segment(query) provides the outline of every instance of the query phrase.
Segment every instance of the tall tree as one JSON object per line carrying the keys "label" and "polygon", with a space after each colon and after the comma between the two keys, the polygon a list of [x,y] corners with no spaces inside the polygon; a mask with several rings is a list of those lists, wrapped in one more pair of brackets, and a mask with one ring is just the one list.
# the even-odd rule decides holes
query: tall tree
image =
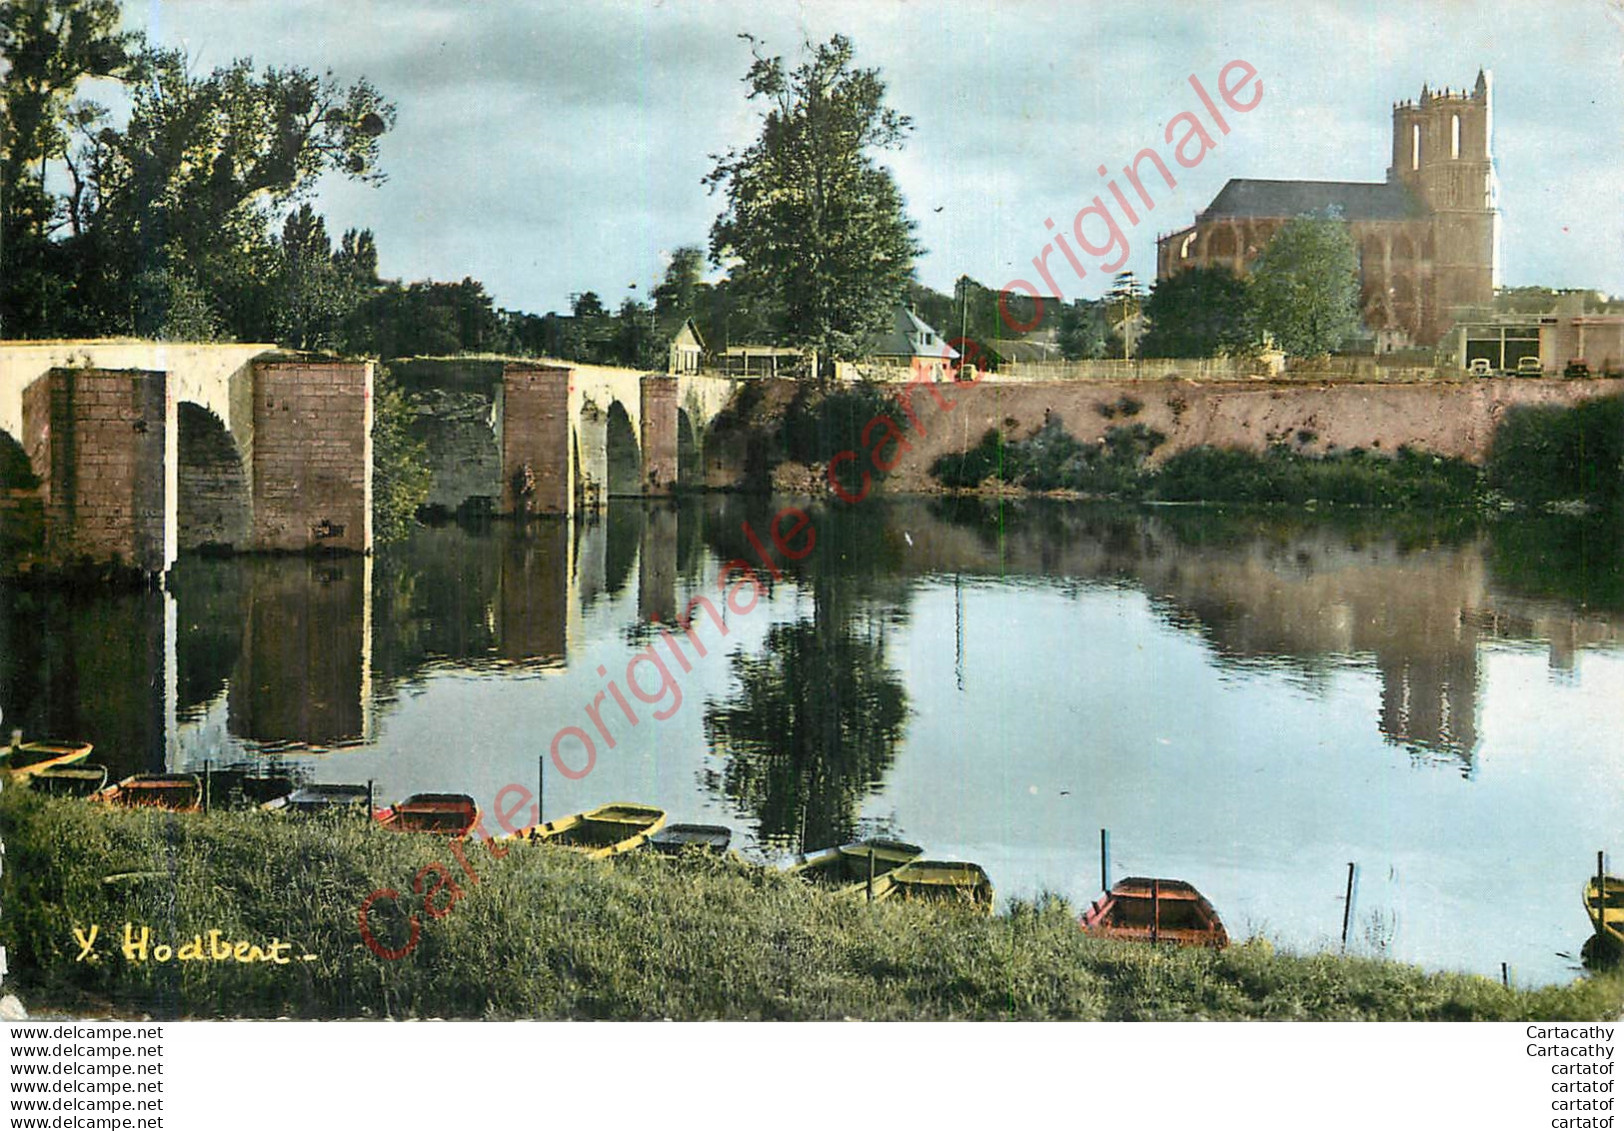
{"label": "tall tree", "polygon": [[745,35],[755,59],[746,76],[750,98],[765,104],[760,134],[754,144],[719,157],[703,183],[726,196],[726,208],[713,225],[710,244],[712,262],[729,268],[731,282],[770,309],[773,327],[783,343],[814,348],[829,357],[855,357],[867,339],[884,329],[909,280],[918,247],[897,186],[889,170],[875,163],[873,151],[900,148],[911,120],[884,105],[885,86],[877,70],[854,68],[852,42],[839,34],[817,47],[791,72],[779,56],[762,56],[755,38]]}
{"label": "tall tree", "polygon": [[1284,224],[1266,246],[1252,270],[1251,292],[1258,321],[1288,357],[1311,357],[1329,353],[1358,330],[1358,255],[1346,223],[1337,215],[1301,216]]}
{"label": "tall tree", "polygon": [[696,246],[682,246],[673,252],[662,282],[656,286],[653,295],[656,316],[665,321],[675,323],[698,314],[698,302],[702,281],[704,250]]}
{"label": "tall tree", "polygon": [[66,158],[74,126],[89,126],[101,113],[94,105],[74,106],[71,101],[81,80],[122,76],[138,37],[119,30],[120,12],[117,0],[3,0],[0,4],[0,57],[6,65],[0,79],[0,336],[32,336],[50,331],[70,321],[71,286],[62,269],[60,248],[50,239],[59,225],[78,216],[76,208],[58,198],[47,185],[49,167]]}
{"label": "tall tree", "polygon": [[1135,352],[1137,330],[1144,297],[1143,288],[1134,272],[1130,270],[1118,273],[1104,299],[1106,316],[1112,336],[1120,342],[1121,355],[1125,360]]}
{"label": "tall tree", "polygon": [[1255,349],[1259,339],[1246,281],[1225,267],[1195,267],[1156,281],[1143,308],[1150,325],[1140,345],[1140,355],[1150,358],[1203,358]]}
{"label": "tall tree", "polygon": [[279,264],[270,224],[279,208],[307,196],[322,173],[333,172],[370,184],[384,179],[377,165],[380,139],[394,121],[394,110],[365,79],[347,86],[300,68],[268,68],[256,73],[250,60],[238,60],[203,77],[189,75],[181,52],[153,48],[143,54],[130,90],[132,105],[129,126],[119,135],[107,130],[89,164],[93,211],[89,239],[95,277],[104,281],[109,321],[119,321],[119,296],[134,275],[155,270],[192,279],[217,298],[231,330],[241,337],[256,337],[274,330],[266,300]]}
{"label": "tall tree", "polygon": [[1057,337],[1062,357],[1068,361],[1103,358],[1107,352],[1108,324],[1104,303],[1079,299],[1063,308],[1060,317]]}

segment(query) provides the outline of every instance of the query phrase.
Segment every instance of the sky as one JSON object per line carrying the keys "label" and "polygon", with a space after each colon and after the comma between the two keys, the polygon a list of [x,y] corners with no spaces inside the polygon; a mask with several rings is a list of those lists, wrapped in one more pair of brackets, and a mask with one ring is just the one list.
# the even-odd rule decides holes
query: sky
{"label": "sky", "polygon": [[[1263,97],[1189,170],[1172,164],[1178,188],[1154,193],[1156,207],[1123,231],[1132,249],[1125,267],[1153,279],[1156,236],[1186,226],[1231,177],[1382,181],[1390,152],[1392,104],[1431,87],[1470,88],[1481,66],[1492,73],[1505,284],[1588,287],[1624,296],[1624,0],[1479,3],[1040,3],[1035,0],[916,0],[519,2],[512,0],[126,0],[126,22],[164,45],[184,47],[199,71],[248,55],[258,64],[301,65],[348,82],[365,75],[399,108],[397,127],[382,140],[383,186],[324,179],[315,202],[331,230],[373,228],[386,278],[483,281],[500,307],[566,311],[570,294],[594,289],[612,309],[625,296],[647,297],[675,247],[704,243],[723,202],[700,183],[718,154],[752,141],[760,121],[741,80],[751,61],[745,31],[788,60],[838,31],[853,40],[857,64],[881,70],[890,104],[914,123],[903,149],[878,155],[894,171],[925,250],[916,266],[920,281],[945,292],[962,273],[993,287],[1033,274],[1031,260],[1072,217],[1106,186],[1096,167],[1119,169],[1146,145],[1169,154],[1163,131],[1180,112],[1203,112],[1189,75],[1214,95],[1223,66],[1239,58],[1257,69]],[[1090,269],[1085,280],[1057,270],[1066,298],[1099,296],[1109,286],[1109,272]]]}

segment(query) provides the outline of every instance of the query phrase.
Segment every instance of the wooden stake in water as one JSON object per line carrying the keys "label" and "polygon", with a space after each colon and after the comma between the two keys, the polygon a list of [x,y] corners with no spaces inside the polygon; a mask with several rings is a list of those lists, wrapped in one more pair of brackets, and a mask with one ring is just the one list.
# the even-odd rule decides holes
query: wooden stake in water
{"label": "wooden stake in water", "polygon": [[372,778],[367,781],[366,808],[366,814],[369,821],[374,813],[374,784]]}
{"label": "wooden stake in water", "polygon": [[212,760],[205,759],[204,766],[203,801],[202,809],[206,812],[210,810],[212,799]]}
{"label": "wooden stake in water", "polygon": [[868,852],[867,897],[868,902],[872,902],[874,897],[875,863],[875,849],[871,845]]}
{"label": "wooden stake in water", "polygon": [[536,823],[538,827],[544,822],[545,765],[546,761],[546,755],[538,756],[538,788],[536,812],[537,819]]}
{"label": "wooden stake in water", "polygon": [[1100,831],[1100,884],[1103,892],[1109,892],[1108,871],[1109,843],[1109,834],[1107,829],[1103,828]]}
{"label": "wooden stake in water", "polygon": [[1501,963],[1502,973],[1502,982],[1504,987],[1509,988],[1509,969],[1507,961]]}
{"label": "wooden stake in water", "polygon": [[1355,870],[1355,862],[1349,862],[1346,886],[1344,911],[1341,940],[1342,950],[1346,950],[1348,936],[1351,918],[1351,911]]}

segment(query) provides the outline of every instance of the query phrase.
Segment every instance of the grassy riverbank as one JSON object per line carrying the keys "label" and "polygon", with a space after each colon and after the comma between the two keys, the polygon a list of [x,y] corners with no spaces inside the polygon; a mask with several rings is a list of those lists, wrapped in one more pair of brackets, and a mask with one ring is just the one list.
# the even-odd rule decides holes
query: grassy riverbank
{"label": "grassy riverbank", "polygon": [[[734,861],[634,857],[607,866],[562,852],[515,847],[501,860],[474,844],[465,850],[475,885],[442,841],[380,832],[362,824],[292,821],[254,813],[195,816],[105,811],[12,788],[0,795],[0,829],[6,844],[0,935],[9,951],[13,987],[33,1012],[146,1014],[164,1016],[672,1018],[1371,1019],[1589,1019],[1617,1017],[1624,1000],[1624,980],[1611,976],[1535,991],[1508,990],[1486,978],[1429,974],[1395,963],[1321,955],[1287,956],[1257,942],[1214,954],[1099,942],[1077,932],[1073,910],[1054,900],[990,918],[947,909],[850,903],[812,892],[798,881]],[[218,929],[221,940],[290,941],[289,962],[130,962],[118,952],[126,922],[171,946]],[[369,891],[397,888],[422,925],[416,948],[399,962],[380,959],[360,940],[357,910]],[[459,883],[462,897],[437,919],[410,893],[414,873],[436,861]],[[408,932],[381,901],[370,919],[381,946],[401,947]],[[95,961],[79,961],[75,927],[86,936],[96,924]],[[430,894],[442,908],[452,893],[429,882]]]}

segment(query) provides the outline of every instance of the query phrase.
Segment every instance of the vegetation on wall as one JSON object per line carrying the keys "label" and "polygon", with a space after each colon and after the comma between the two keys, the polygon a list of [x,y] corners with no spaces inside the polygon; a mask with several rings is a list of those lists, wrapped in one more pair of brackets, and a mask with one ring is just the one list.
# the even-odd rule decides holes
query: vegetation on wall
{"label": "vegetation on wall", "polygon": [[388,542],[402,537],[414,526],[417,510],[427,502],[433,479],[425,443],[411,435],[412,407],[386,367],[379,366],[375,374],[373,433],[373,526],[375,541]]}
{"label": "vegetation on wall", "polygon": [[973,488],[990,479],[1031,490],[1066,490],[1135,498],[1145,493],[1148,473],[1144,462],[1165,439],[1163,434],[1138,423],[1109,428],[1101,442],[1083,443],[1067,432],[1058,416],[1053,416],[1032,436],[1023,440],[1007,440],[999,430],[989,430],[975,448],[961,454],[941,456],[932,465],[931,474],[947,487]]}
{"label": "vegetation on wall", "polygon": [[1612,396],[1588,401],[1569,408],[1554,406],[1522,406],[1510,408],[1496,430],[1485,470],[1489,486],[1518,504],[1539,505],[1559,501],[1579,500],[1599,508],[1617,508],[1624,504],[1624,397]]}

